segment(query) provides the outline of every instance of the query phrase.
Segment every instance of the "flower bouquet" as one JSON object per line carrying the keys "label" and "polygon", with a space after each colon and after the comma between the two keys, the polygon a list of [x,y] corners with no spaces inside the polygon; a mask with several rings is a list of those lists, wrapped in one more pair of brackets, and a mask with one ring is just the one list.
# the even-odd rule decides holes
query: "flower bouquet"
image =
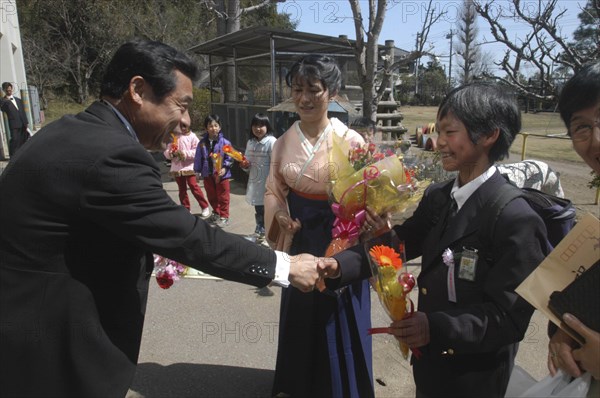
{"label": "flower bouquet", "polygon": [[178,137],[175,133],[171,133],[171,138],[172,136],[173,140],[169,145],[169,153],[171,157],[171,159],[175,159],[176,158],[180,160],[184,160],[184,156],[182,152],[179,151],[178,146]]}
{"label": "flower bouquet", "polygon": [[243,153],[234,149],[231,145],[224,145],[223,148],[223,152],[228,155],[235,160],[239,162],[247,162],[247,160]]}
{"label": "flower bouquet", "polygon": [[367,205],[379,214],[386,212],[402,212],[419,201],[428,183],[427,181],[418,181],[412,172],[393,151],[378,152],[374,143],[350,146],[343,138],[334,134],[332,147],[330,153],[330,161],[332,166],[330,195],[333,202],[332,210],[336,217],[332,232],[332,241],[326,252],[328,257],[354,245],[358,242],[360,230],[366,215],[365,210]]}
{"label": "flower bouquet", "polygon": [[218,176],[220,171],[222,167],[222,162],[223,160],[221,155],[217,152],[213,152],[210,156],[211,156],[213,163],[213,173]]}
{"label": "flower bouquet", "polygon": [[[408,295],[416,285],[415,277],[407,272],[402,272],[402,267],[405,261],[405,251],[404,244],[393,231],[375,238],[365,243],[365,247],[371,267],[372,273],[371,283],[378,296],[381,303],[389,317],[394,321],[400,320],[411,316],[414,311],[414,305]],[[373,328],[369,329],[369,334],[390,333],[390,328]],[[399,343],[401,352],[404,358],[408,358],[408,347],[403,343]],[[417,349],[411,349],[413,355],[418,359],[422,353]]]}
{"label": "flower bouquet", "polygon": [[155,254],[154,257],[154,272],[158,285],[163,289],[168,289],[173,285],[174,281],[178,281],[179,279],[187,274],[188,267],[177,262]]}

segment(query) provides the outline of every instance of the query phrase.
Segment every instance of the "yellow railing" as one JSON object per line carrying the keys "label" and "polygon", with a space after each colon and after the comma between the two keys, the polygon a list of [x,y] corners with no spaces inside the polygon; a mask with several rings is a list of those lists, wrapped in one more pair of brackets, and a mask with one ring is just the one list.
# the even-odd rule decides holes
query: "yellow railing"
{"label": "yellow railing", "polygon": [[[525,160],[526,154],[527,139],[529,136],[533,136],[545,138],[552,138],[557,139],[570,140],[571,139],[563,134],[553,134],[549,135],[529,133],[525,132],[518,133],[523,136],[523,139],[521,155],[521,161]],[[600,202],[600,187],[598,187],[596,192],[594,205],[598,205]]]}

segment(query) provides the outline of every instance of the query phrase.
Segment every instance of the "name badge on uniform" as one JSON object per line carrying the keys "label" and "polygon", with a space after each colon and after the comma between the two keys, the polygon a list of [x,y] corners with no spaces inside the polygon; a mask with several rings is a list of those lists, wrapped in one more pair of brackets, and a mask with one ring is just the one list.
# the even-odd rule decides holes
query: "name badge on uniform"
{"label": "name badge on uniform", "polygon": [[477,266],[478,258],[477,249],[471,249],[463,248],[459,267],[458,278],[461,279],[471,281],[475,281],[476,270]]}

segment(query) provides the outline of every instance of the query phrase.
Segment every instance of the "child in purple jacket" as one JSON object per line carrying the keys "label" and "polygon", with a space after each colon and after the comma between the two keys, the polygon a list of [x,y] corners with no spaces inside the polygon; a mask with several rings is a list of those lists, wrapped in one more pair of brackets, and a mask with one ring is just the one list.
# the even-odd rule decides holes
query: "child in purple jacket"
{"label": "child in purple jacket", "polygon": [[[213,209],[213,213],[208,221],[218,226],[223,227],[229,224],[230,183],[231,173],[230,168],[234,160],[224,153],[223,146],[232,144],[223,135],[219,116],[214,114],[206,117],[204,124],[207,134],[201,139],[196,151],[194,169],[204,179],[204,187],[206,191],[209,203]],[[217,171],[214,166],[220,162],[220,167]],[[213,154],[219,158],[219,161],[213,157]]]}

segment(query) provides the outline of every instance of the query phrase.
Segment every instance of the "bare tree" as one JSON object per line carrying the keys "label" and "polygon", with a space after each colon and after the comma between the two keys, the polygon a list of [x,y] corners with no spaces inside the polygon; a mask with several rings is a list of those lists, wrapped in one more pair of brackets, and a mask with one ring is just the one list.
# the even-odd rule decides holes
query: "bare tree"
{"label": "bare tree", "polygon": [[464,0],[460,13],[458,24],[458,34],[459,44],[456,52],[459,56],[458,61],[460,80],[462,84],[469,83],[474,77],[475,71],[481,67],[479,65],[481,60],[479,48],[476,39],[478,35],[478,29],[476,23],[477,13],[472,0]]}
{"label": "bare tree", "polygon": [[[378,104],[386,88],[388,87],[394,71],[413,62],[429,52],[423,51],[432,25],[443,15],[441,13],[436,16],[436,12],[432,5],[433,0],[430,0],[428,6],[421,31],[418,35],[416,50],[397,62],[392,59],[385,58],[383,68],[378,71],[379,58],[378,41],[385,18],[386,9],[388,4],[388,0],[368,0],[368,20],[364,19],[359,0],[349,0],[353,15],[356,37],[356,42],[354,50],[357,67],[359,83],[363,91],[363,104],[362,108],[363,116],[375,121]],[[379,72],[380,78],[376,79]],[[378,79],[380,84],[375,84]]]}
{"label": "bare tree", "polygon": [[364,19],[360,5],[359,0],[349,0],[353,15],[356,35],[355,56],[359,80],[359,84],[363,91],[363,103],[362,108],[364,117],[368,117],[372,120],[376,120],[377,105],[382,95],[376,91],[375,82],[376,69],[379,60],[378,45],[379,36],[384,22],[387,4],[387,0],[369,0],[368,21]]}
{"label": "bare tree", "polygon": [[[533,3],[514,0],[507,4],[506,2],[473,0],[477,11],[487,22],[494,40],[504,44],[507,48],[503,59],[496,64],[506,73],[506,77],[495,77],[528,97],[545,101],[554,101],[558,93],[557,83],[553,78],[553,70],[558,67],[562,67],[572,71],[577,71],[587,62],[599,56],[600,44],[596,51],[585,52],[570,44],[560,28],[560,20],[567,10],[557,8],[557,0],[544,1],[538,0],[536,8],[532,7]],[[513,36],[504,25],[504,20],[521,21],[528,25],[530,29],[525,35],[518,38]],[[536,72],[537,85],[522,79],[522,69],[525,65],[532,66]],[[593,6],[597,16],[600,6],[600,1],[592,0]]]}
{"label": "bare tree", "polygon": [[[51,1],[34,0],[22,3],[25,58],[28,73],[33,73],[35,83],[41,86],[41,92],[52,83],[54,87],[60,87],[67,90],[79,104],[88,101],[90,87],[115,46],[115,32],[106,28],[114,23],[115,8],[113,3],[108,0],[100,0],[92,3],[81,0],[53,0]],[[43,77],[44,73],[50,73],[51,77]]]}
{"label": "bare tree", "polygon": [[30,84],[37,87],[42,109],[45,110],[48,104],[47,90],[51,90],[58,87],[62,84],[62,76],[55,73],[52,63],[48,62],[39,62],[40,59],[44,59],[48,56],[47,49],[48,45],[42,42],[48,39],[41,35],[34,37],[23,36],[23,46],[24,60],[28,78]]}

